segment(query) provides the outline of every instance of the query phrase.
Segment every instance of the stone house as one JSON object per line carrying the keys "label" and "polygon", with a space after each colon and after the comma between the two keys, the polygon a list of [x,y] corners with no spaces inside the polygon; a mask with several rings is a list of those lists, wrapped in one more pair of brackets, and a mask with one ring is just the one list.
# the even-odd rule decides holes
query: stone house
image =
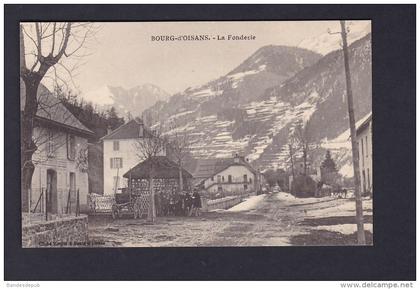
{"label": "stone house", "polygon": [[372,112],[366,118],[356,129],[356,137],[359,148],[359,164],[361,187],[361,193],[373,193],[373,165],[372,158],[373,154],[372,145]]}
{"label": "stone house", "polygon": [[[120,189],[127,187],[127,179],[123,179],[123,175],[142,161],[144,160],[140,153],[138,151],[138,143],[151,136],[151,132],[145,128],[144,123],[140,120],[134,120],[134,119],[122,125],[105,136],[101,138],[103,145],[103,183],[104,195],[111,195],[116,193]],[[164,150],[158,155],[165,155],[165,151]]]}
{"label": "stone house", "polygon": [[[80,208],[82,211],[87,209],[88,182],[88,155],[87,150],[88,140],[94,133],[81,123],[46,87],[41,84],[38,90],[38,109],[34,121],[33,139],[37,146],[37,150],[34,154],[32,159],[35,166],[30,193],[22,196],[23,208],[28,208],[27,203],[32,211],[44,212],[47,205],[48,212],[59,214],[65,213],[68,207],[74,211],[76,204],[76,192],[79,191]],[[21,81],[21,112],[24,108],[25,89],[23,81]],[[45,198],[47,194],[47,204]]]}
{"label": "stone house", "polygon": [[261,189],[262,175],[249,164],[243,157],[237,155],[231,158],[202,159],[197,161],[196,167],[193,173],[194,183],[206,191],[212,196],[219,195],[223,196],[247,193],[259,191]]}

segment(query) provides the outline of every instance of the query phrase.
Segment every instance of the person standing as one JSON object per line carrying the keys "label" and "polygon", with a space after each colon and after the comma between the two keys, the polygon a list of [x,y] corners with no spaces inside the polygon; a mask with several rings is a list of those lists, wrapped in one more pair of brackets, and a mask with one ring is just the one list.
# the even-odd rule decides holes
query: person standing
{"label": "person standing", "polygon": [[200,210],[202,206],[201,201],[201,197],[198,191],[199,190],[194,190],[193,197],[193,215],[196,216],[200,216]]}

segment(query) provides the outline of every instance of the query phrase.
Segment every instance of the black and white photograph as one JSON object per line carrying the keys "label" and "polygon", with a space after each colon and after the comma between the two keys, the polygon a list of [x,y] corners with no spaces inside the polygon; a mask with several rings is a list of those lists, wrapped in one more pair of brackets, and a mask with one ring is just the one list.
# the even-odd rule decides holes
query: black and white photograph
{"label": "black and white photograph", "polygon": [[326,246],[373,245],[373,145],[371,21],[367,20],[339,20],[335,21],[157,22],[20,22],[20,59],[22,247],[137,247]]}

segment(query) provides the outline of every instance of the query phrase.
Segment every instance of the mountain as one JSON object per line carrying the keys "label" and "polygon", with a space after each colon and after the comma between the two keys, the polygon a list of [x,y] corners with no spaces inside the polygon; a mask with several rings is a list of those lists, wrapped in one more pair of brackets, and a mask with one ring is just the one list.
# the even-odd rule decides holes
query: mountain
{"label": "mountain", "polygon": [[134,117],[141,116],[142,112],[153,105],[157,102],[167,100],[169,96],[167,92],[155,85],[151,84],[142,84],[128,89],[118,86],[105,86],[89,92],[83,95],[83,97],[86,101],[90,101],[95,104],[101,107],[105,107],[114,106],[121,115],[126,115],[129,113]]}
{"label": "mountain", "polygon": [[[333,31],[326,31],[319,35],[309,38],[303,40],[298,46],[299,47],[311,50],[321,54],[325,55],[331,52],[342,48],[341,29],[338,21],[336,21],[336,26]],[[348,28],[348,34],[347,36],[349,45],[357,40],[362,38],[371,32],[371,25],[370,21],[346,21],[346,25]]]}
{"label": "mountain", "polygon": [[145,123],[152,124],[157,121],[166,122],[176,122],[177,126],[182,125],[197,117],[204,117],[216,115],[220,118],[224,116],[231,118],[233,113],[235,117],[240,117],[240,111],[236,110],[241,105],[257,99],[266,89],[282,83],[296,73],[306,67],[313,65],[322,56],[306,49],[283,46],[266,46],[261,48],[236,68],[224,76],[200,86],[187,88],[184,92],[173,95],[167,102],[159,102],[151,108],[145,111]]}
{"label": "mountain", "polygon": [[[277,46],[269,46],[262,48],[227,75],[202,86],[188,89],[182,93],[172,96],[168,102],[160,102],[144,112],[149,124],[160,124],[167,128],[168,135],[181,130],[189,133],[193,142],[192,152],[197,158],[218,157],[226,157],[238,152],[246,156],[253,164],[262,169],[286,167],[288,158],[287,145],[289,131],[300,121],[309,123],[311,135],[316,142],[326,143],[343,133],[348,127],[347,109],[342,51],[333,51],[323,57],[305,49]],[[349,50],[356,118],[359,119],[372,110],[371,95],[371,39],[370,34],[352,43]],[[325,148],[320,147],[316,157],[321,160],[325,154]],[[341,154],[347,153],[349,149],[344,147],[339,150]]]}

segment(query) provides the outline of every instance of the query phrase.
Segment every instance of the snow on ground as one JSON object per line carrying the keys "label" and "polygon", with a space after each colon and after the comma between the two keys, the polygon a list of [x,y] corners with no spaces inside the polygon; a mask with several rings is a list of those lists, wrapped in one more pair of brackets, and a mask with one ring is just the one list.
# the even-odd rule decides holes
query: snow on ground
{"label": "snow on ground", "polygon": [[[325,230],[334,232],[338,232],[344,234],[352,234],[357,231],[357,225],[355,224],[342,224],[338,225],[320,226],[318,226],[315,228],[318,230]],[[366,230],[372,233],[373,233],[373,224],[364,224],[364,230]]]}
{"label": "snow on ground", "polygon": [[276,194],[276,198],[284,202],[285,205],[291,205],[311,203],[319,202],[327,200],[331,200],[335,199],[332,197],[312,198],[298,198],[288,193],[284,192],[280,192]]}
{"label": "snow on ground", "polygon": [[353,167],[351,164],[345,164],[340,168],[339,173],[340,174],[345,177],[350,178],[354,176],[354,172]]}
{"label": "snow on ground", "polygon": [[234,212],[245,211],[255,209],[266,196],[264,193],[263,195],[253,196],[252,196],[248,198],[244,201],[233,207],[227,210],[227,211]]}

